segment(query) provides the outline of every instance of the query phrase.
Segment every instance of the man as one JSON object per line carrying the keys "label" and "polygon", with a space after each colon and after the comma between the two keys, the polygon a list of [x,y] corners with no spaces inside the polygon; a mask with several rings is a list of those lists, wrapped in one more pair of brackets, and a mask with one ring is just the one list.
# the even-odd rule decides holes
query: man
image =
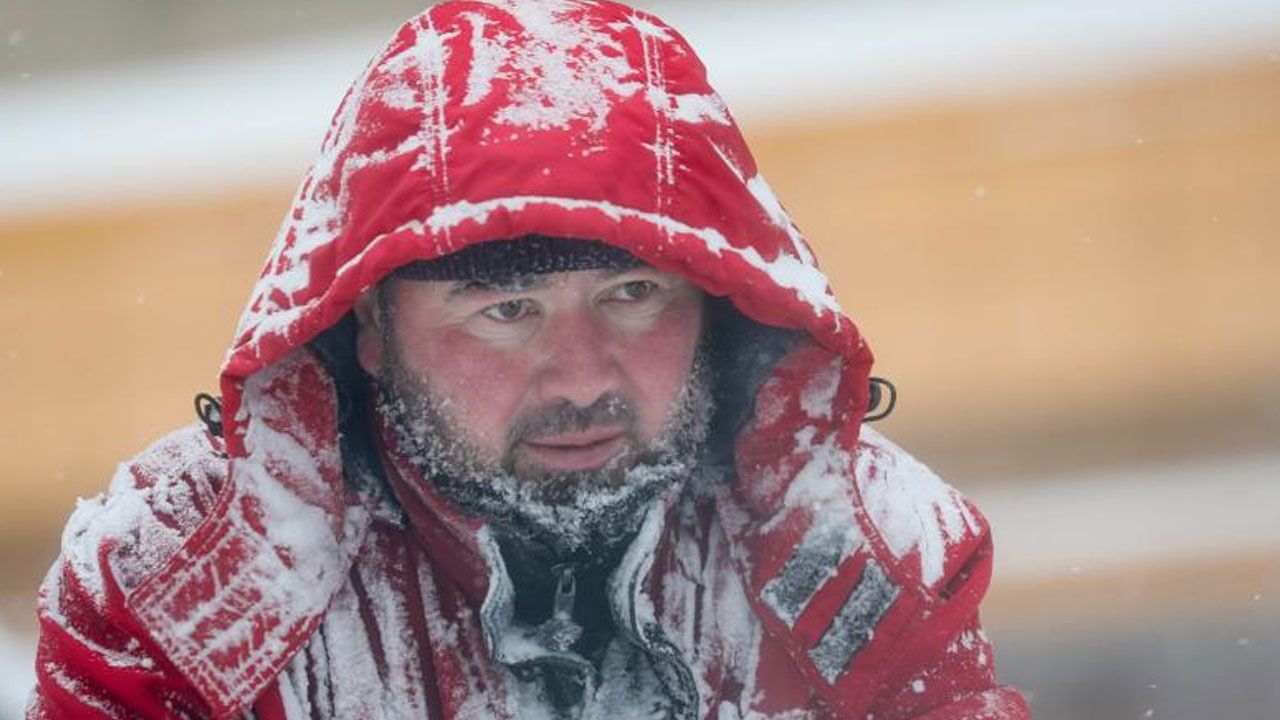
{"label": "man", "polygon": [[804,241],[760,176],[743,140],[688,44],[658,19],[609,2],[446,2],[407,22],[353,85],[277,239],[223,368],[221,407],[203,406],[204,424],[175,432],[120,469],[106,496],[80,505],[68,524],[61,557],[41,589],[39,679],[29,718],[404,718],[603,717],[1025,718],[1028,712],[1016,690],[998,687],[976,612],[990,575],[991,540],[978,512],[905,453],[866,426],[871,352],[837,304]]}

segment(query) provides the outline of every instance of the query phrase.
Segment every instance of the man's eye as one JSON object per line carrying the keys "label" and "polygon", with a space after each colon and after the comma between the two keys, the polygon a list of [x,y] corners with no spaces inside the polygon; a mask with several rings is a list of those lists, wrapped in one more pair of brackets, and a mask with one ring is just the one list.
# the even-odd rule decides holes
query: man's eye
{"label": "man's eye", "polygon": [[634,280],[619,285],[611,294],[611,299],[632,302],[643,300],[654,294],[658,289],[657,283],[647,280]]}
{"label": "man's eye", "polygon": [[518,299],[505,301],[491,305],[480,311],[482,315],[492,320],[505,323],[515,322],[532,314],[535,310],[533,302],[526,299]]}

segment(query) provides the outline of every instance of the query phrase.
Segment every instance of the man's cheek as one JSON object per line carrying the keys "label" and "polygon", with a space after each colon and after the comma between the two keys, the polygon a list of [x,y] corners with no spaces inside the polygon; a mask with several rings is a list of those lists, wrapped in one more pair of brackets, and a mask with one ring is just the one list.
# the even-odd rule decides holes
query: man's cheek
{"label": "man's cheek", "polygon": [[510,429],[513,425],[519,404],[520,393],[509,373],[500,366],[485,362],[483,358],[478,358],[465,367],[459,369],[453,391],[449,394],[456,409],[457,417],[463,433],[471,438],[474,445],[493,461],[498,459],[506,450]]}

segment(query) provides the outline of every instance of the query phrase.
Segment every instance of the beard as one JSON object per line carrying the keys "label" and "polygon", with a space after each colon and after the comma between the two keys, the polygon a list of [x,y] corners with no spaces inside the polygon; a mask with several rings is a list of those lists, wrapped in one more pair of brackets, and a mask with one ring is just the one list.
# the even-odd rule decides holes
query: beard
{"label": "beard", "polygon": [[[625,397],[609,393],[583,409],[563,400],[517,416],[508,433],[502,458],[486,461],[459,429],[463,421],[450,415],[449,406],[423,379],[406,369],[392,338],[384,338],[386,360],[375,382],[378,411],[395,434],[401,450],[425,480],[461,513],[488,523],[503,546],[520,548],[556,563],[593,564],[612,558],[634,538],[646,510],[657,497],[679,490],[698,467],[706,442],[713,409],[711,372],[705,348],[699,347],[688,375],[656,437],[645,443],[637,436],[634,404]],[[588,470],[559,472],[518,463],[515,450],[522,441],[603,427],[624,429],[624,449],[604,465]]]}

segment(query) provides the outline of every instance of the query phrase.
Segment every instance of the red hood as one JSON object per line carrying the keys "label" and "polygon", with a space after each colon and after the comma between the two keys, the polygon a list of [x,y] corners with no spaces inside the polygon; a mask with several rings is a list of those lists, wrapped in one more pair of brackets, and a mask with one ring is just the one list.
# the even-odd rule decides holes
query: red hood
{"label": "red hood", "polygon": [[[762,392],[763,409],[738,444],[739,471],[749,487],[741,499],[754,515],[767,518],[785,504],[780,480],[803,470],[812,447],[795,448],[801,429],[814,448],[821,440],[849,450],[857,443],[872,356],[855,327],[843,314],[804,240],[760,175],[737,127],[684,38],[651,16],[608,2],[496,1],[440,4],[406,23],[350,88],[281,229],[223,368],[224,430],[230,469],[217,503],[179,552],[131,593],[128,604],[155,641],[193,682],[218,714],[233,714],[274,676],[319,624],[369,526],[369,503],[344,484],[335,380],[302,347],[347,315],[358,296],[405,262],[442,256],[476,243],[533,234],[600,240],[625,249],[663,271],[681,273],[758,324],[806,333],[812,339],[794,350]],[[852,526],[854,508],[841,493],[842,517]]]}
{"label": "red hood", "polygon": [[531,234],[597,239],[623,248],[665,271],[682,273],[713,295],[728,296],[743,314],[763,324],[806,331],[823,347],[846,358],[845,379],[859,391],[841,394],[853,405],[838,415],[858,418],[872,356],[853,324],[844,316],[808,246],[762,177],[729,111],[708,83],[702,64],[680,34],[653,17],[613,3],[557,0],[540,2],[457,2],[438,5],[406,23],[349,89],[333,120],[318,160],[305,178],[250,300],[222,371],[230,455],[243,455],[244,415],[238,414],[245,380],[305,343],[346,314],[358,295],[394,268],[410,260],[434,258],[479,242]]}

